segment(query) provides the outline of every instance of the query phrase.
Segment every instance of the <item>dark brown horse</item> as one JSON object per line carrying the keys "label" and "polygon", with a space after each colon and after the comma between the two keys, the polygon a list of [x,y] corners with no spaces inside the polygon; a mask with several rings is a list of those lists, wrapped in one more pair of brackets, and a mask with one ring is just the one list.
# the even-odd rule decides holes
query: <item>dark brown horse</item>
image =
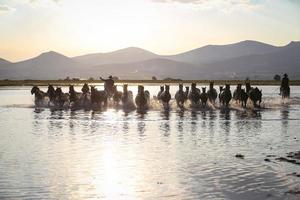
{"label": "dark brown horse", "polygon": [[146,90],[145,92],[144,90],[144,86],[140,85],[138,87],[138,93],[135,99],[135,102],[138,110],[141,111],[145,111],[149,109],[150,103],[150,93]]}
{"label": "dark brown horse", "polygon": [[160,98],[162,102],[165,109],[169,108],[169,103],[171,99],[170,88],[170,86],[169,85],[165,85],[165,90],[161,93]]}
{"label": "dark brown horse", "polygon": [[218,95],[216,89],[214,87],[214,83],[212,82],[210,82],[209,90],[207,92],[208,98],[210,102],[214,104],[216,99]]}
{"label": "dark brown horse", "polygon": [[186,92],[183,91],[183,85],[181,84],[179,84],[179,90],[176,92],[175,97],[176,102],[178,107],[181,108],[185,107],[184,106],[185,101],[187,100],[187,96]]}
{"label": "dark brown horse", "polygon": [[96,109],[102,108],[102,106],[107,107],[108,100],[108,96],[106,91],[102,90],[103,91],[99,91],[94,87],[96,86],[91,86],[91,103],[95,110]]}
{"label": "dark brown horse", "polygon": [[202,89],[202,93],[200,95],[201,104],[202,106],[206,106],[207,105],[208,95],[206,92],[206,87],[203,87]]}
{"label": "dark brown horse", "polygon": [[192,83],[191,86],[191,91],[189,93],[188,97],[192,104],[193,105],[198,105],[200,98],[200,92],[198,88],[196,88],[196,83]]}
{"label": "dark brown horse", "polygon": [[44,92],[40,90],[38,86],[33,86],[32,90],[31,88],[31,92],[32,96],[34,93],[35,97],[35,105],[38,106],[42,106],[43,104],[43,103],[45,96],[46,96],[48,95]]}

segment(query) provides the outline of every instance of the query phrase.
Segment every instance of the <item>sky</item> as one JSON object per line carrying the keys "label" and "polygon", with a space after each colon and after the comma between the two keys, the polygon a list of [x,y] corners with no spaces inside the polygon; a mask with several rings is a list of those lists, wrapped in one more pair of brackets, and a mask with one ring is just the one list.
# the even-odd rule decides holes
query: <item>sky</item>
{"label": "sky", "polygon": [[68,56],[75,56],[90,53],[107,52],[133,46],[143,48],[158,54],[168,55],[175,54],[210,44],[228,44],[246,40],[255,40],[282,47],[291,41],[300,41],[300,0],[0,0],[0,57],[14,62],[30,58],[50,50],[58,52]]}

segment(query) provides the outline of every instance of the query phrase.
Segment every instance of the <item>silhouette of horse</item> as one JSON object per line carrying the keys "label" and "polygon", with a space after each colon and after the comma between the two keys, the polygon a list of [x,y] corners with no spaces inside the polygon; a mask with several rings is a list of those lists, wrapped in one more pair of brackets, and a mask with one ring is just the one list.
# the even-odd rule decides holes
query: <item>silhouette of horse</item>
{"label": "silhouette of horse", "polygon": [[198,88],[196,88],[196,83],[192,83],[191,86],[191,91],[189,93],[188,98],[191,102],[192,104],[193,105],[191,106],[198,105],[200,98],[200,93]]}
{"label": "silhouette of horse", "polygon": [[157,99],[160,100],[161,100],[161,95],[164,91],[164,86],[160,86],[160,90],[157,95]]}
{"label": "silhouette of horse", "polygon": [[122,103],[123,109],[127,109],[132,110],[130,109],[135,109],[135,107],[133,99],[133,95],[132,91],[128,91],[128,86],[129,85],[125,84],[123,86],[123,91],[121,99]]}
{"label": "silhouette of horse", "polygon": [[184,92],[183,89],[183,85],[181,84],[179,84],[179,90],[176,92],[175,97],[176,102],[178,107],[181,108],[185,107],[184,106],[185,101],[187,100],[187,96],[188,92]]}
{"label": "silhouette of horse", "polygon": [[240,101],[243,107],[246,107],[248,98],[248,94],[246,93],[245,89],[241,89],[240,99],[241,97]]}
{"label": "silhouette of horse", "polygon": [[214,104],[216,99],[218,95],[216,89],[214,89],[214,83],[212,82],[210,82],[209,90],[207,92],[208,98],[210,102]]}
{"label": "silhouette of horse", "polygon": [[92,107],[93,105],[95,109],[102,108],[102,106],[107,107],[108,99],[108,95],[106,91],[105,90],[99,91],[94,87],[96,86],[91,86],[91,101]]}
{"label": "silhouette of horse", "polygon": [[89,93],[90,91],[89,87],[87,83],[84,83],[84,84],[81,90],[83,94]]}
{"label": "silhouette of horse", "polygon": [[43,104],[44,98],[46,95],[46,93],[40,90],[38,86],[33,86],[32,90],[31,88],[31,92],[32,96],[34,93],[35,97],[35,105],[38,106],[42,106]]}
{"label": "silhouette of horse", "polygon": [[50,101],[49,104],[50,102],[54,103],[55,99],[55,90],[53,86],[52,85],[48,85],[47,95],[48,95]]}
{"label": "silhouette of horse", "polygon": [[84,91],[84,93],[76,92],[73,85],[70,85],[69,87],[70,101],[70,105],[71,109],[77,109],[81,108],[88,109],[90,108],[91,101],[90,100],[90,95],[89,90],[83,88],[88,86],[89,85],[85,84],[82,89],[81,91]]}
{"label": "silhouette of horse", "polygon": [[228,107],[229,105],[230,100],[232,99],[232,95],[230,89],[230,85],[226,84],[225,88],[224,90],[222,86],[220,86],[220,92],[219,96],[220,104],[225,106]]}
{"label": "silhouette of horse", "polygon": [[144,111],[149,109],[150,99],[150,93],[148,91],[144,91],[144,86],[140,85],[138,87],[138,93],[135,99],[135,102],[138,110],[140,111]]}
{"label": "silhouette of horse", "polygon": [[262,99],[262,90],[259,90],[256,86],[255,88],[251,88],[249,92],[249,97],[250,99],[253,103],[254,107],[260,107],[260,106]]}
{"label": "silhouette of horse", "polygon": [[77,103],[81,97],[82,93],[78,92],[76,92],[73,85],[70,85],[69,88],[70,99],[70,103]]}
{"label": "silhouette of horse", "polygon": [[203,107],[206,106],[208,98],[208,94],[206,92],[206,87],[202,87],[202,94],[201,92],[200,97],[201,103]]}
{"label": "silhouette of horse", "polygon": [[290,87],[288,86],[284,86],[286,87],[280,87],[280,93],[283,99],[284,98],[289,98],[290,96]]}
{"label": "silhouette of horse", "polygon": [[117,90],[117,86],[115,84],[113,87],[113,100],[115,105],[119,105],[120,102],[122,98],[122,92],[121,92]]}
{"label": "silhouette of horse", "polygon": [[57,87],[55,91],[55,99],[54,104],[55,106],[60,108],[64,107],[65,108],[69,106],[69,94],[65,93],[63,93],[61,88],[59,87]]}
{"label": "silhouette of horse", "polygon": [[165,85],[165,90],[160,94],[160,98],[165,109],[168,109],[169,107],[169,102],[171,99],[171,95],[169,89],[170,91],[170,87],[169,85]]}
{"label": "silhouette of horse", "polygon": [[185,100],[188,100],[189,88],[189,86],[184,87],[186,88],[185,95]]}
{"label": "silhouette of horse", "polygon": [[239,102],[241,98],[240,94],[241,96],[241,89],[242,85],[240,84],[238,84],[236,89],[234,90],[233,95],[233,99],[237,102]]}

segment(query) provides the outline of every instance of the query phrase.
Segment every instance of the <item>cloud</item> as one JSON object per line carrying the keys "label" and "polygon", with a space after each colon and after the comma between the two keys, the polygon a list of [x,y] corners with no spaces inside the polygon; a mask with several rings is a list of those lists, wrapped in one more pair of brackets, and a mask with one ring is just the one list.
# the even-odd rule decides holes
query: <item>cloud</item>
{"label": "cloud", "polygon": [[173,3],[190,4],[195,5],[201,9],[209,9],[216,8],[218,9],[226,12],[231,11],[237,9],[246,9],[251,10],[255,8],[257,8],[261,6],[258,2],[257,0],[152,0],[153,2],[162,3]]}
{"label": "cloud", "polygon": [[15,10],[15,9],[9,6],[5,5],[0,5],[0,13],[10,12],[11,11]]}

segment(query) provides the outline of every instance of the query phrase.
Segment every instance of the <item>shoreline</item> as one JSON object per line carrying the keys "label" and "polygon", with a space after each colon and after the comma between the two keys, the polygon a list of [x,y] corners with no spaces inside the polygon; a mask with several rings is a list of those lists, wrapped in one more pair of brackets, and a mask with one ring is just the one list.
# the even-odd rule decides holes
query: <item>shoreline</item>
{"label": "shoreline", "polygon": [[[55,86],[67,86],[72,84],[73,85],[81,85],[85,83],[94,84],[101,84],[104,82],[100,80],[0,80],[0,87],[3,86],[31,86],[35,85],[42,86],[46,86],[49,84],[51,84]],[[193,82],[200,84],[208,85],[210,82],[214,82],[215,85],[222,85],[226,84],[235,85],[240,84],[238,83],[244,84],[245,80],[118,80],[114,82],[118,84],[120,84],[124,83],[133,84],[170,84],[172,85],[182,83],[189,84]],[[268,80],[250,80],[251,84],[254,85],[280,85],[282,81]],[[290,80],[290,85],[293,86],[300,86],[300,80]]]}

